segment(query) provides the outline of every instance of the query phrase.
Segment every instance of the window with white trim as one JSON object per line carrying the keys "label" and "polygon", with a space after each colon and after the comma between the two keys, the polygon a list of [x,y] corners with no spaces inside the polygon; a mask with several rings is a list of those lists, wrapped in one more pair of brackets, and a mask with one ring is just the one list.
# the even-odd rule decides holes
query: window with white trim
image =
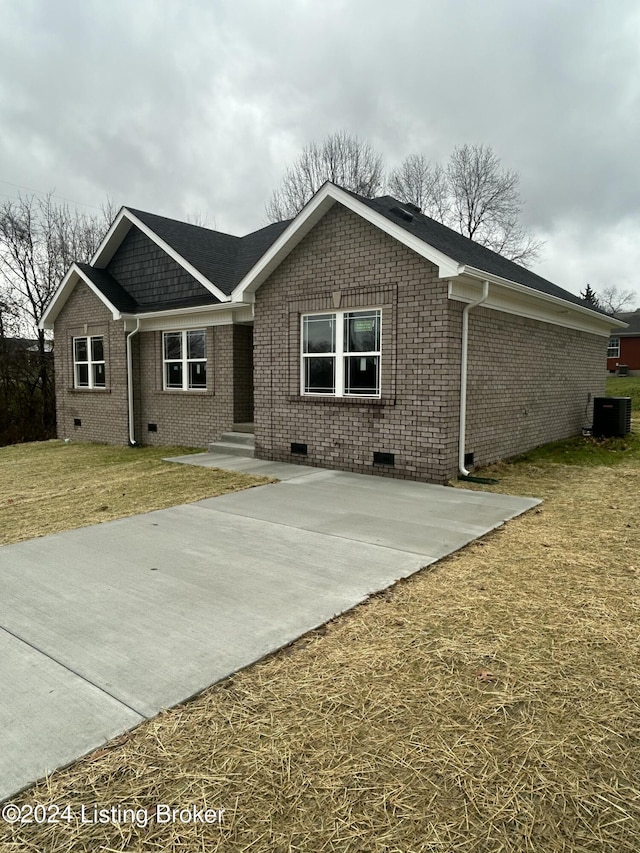
{"label": "window with white trim", "polygon": [[302,395],[357,396],[380,397],[381,335],[381,309],[368,309],[356,311],[339,311],[328,313],[302,315],[301,337],[301,391]]}
{"label": "window with white trim", "polygon": [[609,340],[607,354],[607,358],[620,358],[620,337],[611,337]]}
{"label": "window with white trim", "polygon": [[74,387],[79,388],[106,388],[106,367],[104,353],[104,343],[103,336],[73,337]]}
{"label": "window with white trim", "polygon": [[165,390],[206,390],[206,330],[196,330],[163,332],[163,364],[164,386]]}

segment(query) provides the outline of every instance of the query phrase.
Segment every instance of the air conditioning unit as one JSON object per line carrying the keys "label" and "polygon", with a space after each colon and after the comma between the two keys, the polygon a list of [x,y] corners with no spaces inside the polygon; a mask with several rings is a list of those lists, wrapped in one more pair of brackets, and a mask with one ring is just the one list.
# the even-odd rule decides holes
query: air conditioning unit
{"label": "air conditioning unit", "polygon": [[623,436],[631,432],[631,397],[596,397],[594,400],[593,435],[599,437]]}

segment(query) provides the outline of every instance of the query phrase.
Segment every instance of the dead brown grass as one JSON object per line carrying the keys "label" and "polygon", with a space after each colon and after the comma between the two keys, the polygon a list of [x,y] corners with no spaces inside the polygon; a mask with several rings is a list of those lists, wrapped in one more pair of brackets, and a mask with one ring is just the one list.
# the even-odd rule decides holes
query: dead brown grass
{"label": "dead brown grass", "polygon": [[2,851],[378,851],[388,853],[496,853],[503,851],[636,853],[640,846],[639,536],[640,484],[638,462],[613,468],[540,465],[499,466],[497,491],[539,495],[546,502],[539,508],[263,661],[214,687],[188,705],[169,710],[127,736],[35,786],[17,799],[21,803],[94,804],[151,808],[160,803],[227,808],[222,828],[197,825],[63,825],[0,827]]}
{"label": "dead brown grass", "polygon": [[214,496],[268,482],[267,479],[230,472],[164,462],[163,457],[192,452],[184,448],[128,448],[103,445],[50,441],[0,448],[0,545],[162,508]]}

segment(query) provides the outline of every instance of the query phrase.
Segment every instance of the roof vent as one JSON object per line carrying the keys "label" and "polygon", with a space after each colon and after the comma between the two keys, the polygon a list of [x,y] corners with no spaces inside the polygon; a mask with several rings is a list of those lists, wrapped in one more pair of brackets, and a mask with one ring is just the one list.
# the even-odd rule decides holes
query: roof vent
{"label": "roof vent", "polygon": [[409,212],[420,214],[422,211],[420,207],[412,203],[405,203],[405,207]]}
{"label": "roof vent", "polygon": [[400,218],[408,222],[413,222],[413,213],[406,209],[402,207],[398,206],[391,207],[391,212],[395,214]]}

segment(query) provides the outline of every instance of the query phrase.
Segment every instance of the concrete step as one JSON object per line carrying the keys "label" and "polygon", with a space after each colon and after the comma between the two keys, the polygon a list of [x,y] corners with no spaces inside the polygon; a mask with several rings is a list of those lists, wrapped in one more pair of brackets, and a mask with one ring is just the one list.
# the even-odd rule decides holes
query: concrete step
{"label": "concrete step", "polygon": [[227,432],[222,434],[219,440],[226,443],[231,443],[253,447],[254,445],[254,435],[250,433],[246,433],[233,431],[234,432]]}
{"label": "concrete step", "polygon": [[242,444],[234,442],[218,441],[208,445],[208,452],[213,453],[254,458],[254,449],[253,445]]}
{"label": "concrete step", "polygon": [[234,432],[247,433],[254,433],[254,422],[247,422],[245,423],[234,423],[232,428]]}

